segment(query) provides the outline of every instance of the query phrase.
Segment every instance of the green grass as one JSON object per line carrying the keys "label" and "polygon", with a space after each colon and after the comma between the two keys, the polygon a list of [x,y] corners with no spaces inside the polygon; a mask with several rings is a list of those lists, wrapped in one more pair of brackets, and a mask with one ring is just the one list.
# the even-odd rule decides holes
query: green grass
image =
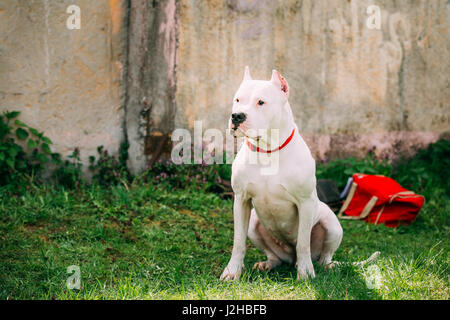
{"label": "green grass", "polygon": [[[353,160],[334,162],[318,168],[318,176],[325,177],[341,174],[338,184],[344,184],[349,173],[374,168],[392,175],[413,190],[424,194],[427,200],[415,222],[408,227],[388,228],[382,225],[376,226],[360,221],[341,220],[344,231],[343,241],[333,259],[345,263],[329,271],[315,264],[316,278],[297,282],[295,267],[284,265],[270,272],[260,272],[251,270],[254,263],[266,257],[248,242],[246,269],[240,282],[221,282],[218,278],[229,260],[233,243],[232,201],[221,199],[218,195],[197,190],[172,190],[167,186],[137,183],[106,188],[84,185],[77,190],[65,190],[47,185],[36,187],[21,196],[11,196],[7,188],[0,189],[0,299],[444,299],[449,300],[449,220],[450,206],[446,162],[421,160],[420,155],[394,168],[384,164]],[[67,266],[78,265],[81,271],[81,290],[71,290],[66,287]],[[377,250],[382,254],[373,264],[356,268],[350,263],[366,259]],[[410,176],[397,176],[402,172],[410,172]],[[375,286],[371,285],[374,273],[377,280]],[[442,170],[435,166],[443,162]]]}
{"label": "green grass", "polygon": [[[449,299],[448,248],[448,225],[430,223],[437,211],[449,213],[449,200],[440,194],[426,204],[415,223],[410,226],[396,229],[370,225],[359,221],[343,221],[344,239],[334,258],[339,261],[352,262],[364,259],[375,251],[381,251],[381,256],[372,266],[356,267],[344,264],[328,272],[315,264],[316,278],[305,282],[297,282],[294,268],[286,264],[271,272],[251,271],[252,264],[265,257],[248,242],[247,269],[240,282],[220,282],[218,278],[229,259],[232,246],[232,202],[204,192],[169,191],[150,185],[143,186],[133,185],[128,191],[123,187],[114,187],[107,190],[97,187],[68,192],[46,187],[20,197],[2,198],[0,209],[0,298],[5,299]],[[67,268],[71,265],[78,265],[81,270],[81,290],[70,290],[66,288]],[[376,265],[380,276],[379,286],[368,288],[365,279]]]}

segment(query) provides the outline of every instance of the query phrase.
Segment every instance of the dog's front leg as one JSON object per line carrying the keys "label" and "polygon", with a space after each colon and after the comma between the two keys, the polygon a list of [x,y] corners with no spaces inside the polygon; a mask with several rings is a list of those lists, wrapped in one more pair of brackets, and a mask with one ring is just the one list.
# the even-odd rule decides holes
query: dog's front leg
{"label": "dog's front leg", "polygon": [[249,199],[245,199],[242,194],[235,194],[234,207],[233,211],[234,215],[234,240],[231,259],[220,277],[221,280],[239,280],[244,264],[244,259],[246,251],[246,240],[248,231],[251,208]]}
{"label": "dog's front leg", "polygon": [[311,258],[310,242],[311,240],[311,232],[313,225],[313,218],[316,213],[318,206],[317,200],[313,198],[310,198],[301,202],[299,208],[299,223],[297,241],[296,247],[297,259],[297,280],[303,279],[304,280],[309,276],[314,279],[315,274]]}

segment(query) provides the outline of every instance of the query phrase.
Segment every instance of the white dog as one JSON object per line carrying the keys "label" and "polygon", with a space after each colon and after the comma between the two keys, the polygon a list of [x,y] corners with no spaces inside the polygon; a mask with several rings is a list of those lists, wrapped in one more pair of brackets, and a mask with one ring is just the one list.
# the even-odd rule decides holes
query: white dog
{"label": "white dog", "polygon": [[[315,276],[312,260],[318,260],[321,265],[331,266],[333,255],[341,243],[343,231],[338,219],[328,206],[319,200],[316,191],[315,162],[306,144],[298,132],[288,100],[289,88],[285,79],[274,69],[270,81],[252,80],[248,67],[246,67],[243,81],[234,97],[232,116],[229,125],[235,137],[245,137],[246,141],[240,149],[232,166],[232,185],[234,192],[234,242],[231,259],[220,277],[223,280],[239,279],[243,268],[246,249],[246,241],[247,235],[253,244],[265,252],[268,260],[254,264],[254,269],[269,270],[285,262],[297,265],[297,280]],[[277,171],[268,175],[262,173],[272,158],[277,160]],[[274,138],[277,132],[279,139]],[[258,159],[253,161],[256,154]]]}

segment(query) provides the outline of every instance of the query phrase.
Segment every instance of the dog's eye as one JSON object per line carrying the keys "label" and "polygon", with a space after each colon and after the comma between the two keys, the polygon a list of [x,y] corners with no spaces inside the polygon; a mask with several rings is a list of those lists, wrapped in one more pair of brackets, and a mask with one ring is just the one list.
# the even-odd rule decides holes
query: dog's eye
{"label": "dog's eye", "polygon": [[261,100],[258,100],[258,105],[263,105],[265,102]]}
{"label": "dog's eye", "polygon": [[237,97],[235,100],[238,104],[239,100]]}

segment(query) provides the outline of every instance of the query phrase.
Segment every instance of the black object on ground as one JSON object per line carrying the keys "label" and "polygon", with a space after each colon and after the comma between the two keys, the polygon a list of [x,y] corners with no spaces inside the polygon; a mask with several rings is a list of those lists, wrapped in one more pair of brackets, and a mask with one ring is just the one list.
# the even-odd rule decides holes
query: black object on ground
{"label": "black object on ground", "polygon": [[336,185],[333,180],[329,179],[318,179],[317,182],[317,193],[320,200],[325,203],[331,208],[333,212],[337,212],[340,208],[342,204],[340,198],[340,194]]}

